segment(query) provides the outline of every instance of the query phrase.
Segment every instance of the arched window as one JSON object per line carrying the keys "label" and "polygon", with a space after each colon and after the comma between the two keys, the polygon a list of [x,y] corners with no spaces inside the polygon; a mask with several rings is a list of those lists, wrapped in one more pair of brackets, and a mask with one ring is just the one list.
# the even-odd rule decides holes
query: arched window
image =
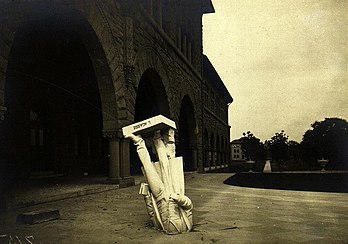
{"label": "arched window", "polygon": [[215,157],[214,158],[215,150],[215,142],[214,133],[211,133],[210,140],[210,166],[216,165],[215,164],[215,159],[214,161]]}

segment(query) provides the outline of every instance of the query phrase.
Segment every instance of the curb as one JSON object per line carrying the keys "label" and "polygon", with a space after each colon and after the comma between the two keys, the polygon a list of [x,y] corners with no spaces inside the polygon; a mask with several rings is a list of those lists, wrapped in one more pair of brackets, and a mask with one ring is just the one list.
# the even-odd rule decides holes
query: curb
{"label": "curb", "polygon": [[100,189],[96,188],[92,189],[85,189],[77,191],[59,194],[45,197],[46,198],[41,198],[24,202],[18,202],[18,203],[10,201],[7,201],[6,204],[4,211],[14,210],[18,209],[32,206],[47,203],[63,200],[73,198],[84,196],[88,195],[101,193],[120,189],[119,185],[112,185],[114,186],[106,189]]}

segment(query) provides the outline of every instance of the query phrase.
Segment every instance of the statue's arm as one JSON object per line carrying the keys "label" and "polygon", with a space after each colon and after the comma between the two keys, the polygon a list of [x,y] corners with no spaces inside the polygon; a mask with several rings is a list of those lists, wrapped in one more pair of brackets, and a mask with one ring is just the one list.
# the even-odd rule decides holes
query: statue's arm
{"label": "statue's arm", "polygon": [[169,197],[172,199],[184,210],[192,210],[193,208],[193,204],[191,200],[191,199],[184,195],[177,194],[173,194]]}
{"label": "statue's arm", "polygon": [[151,159],[148,151],[146,147],[145,142],[141,136],[139,135],[130,134],[125,137],[131,140],[132,140],[137,147],[137,152],[140,160],[143,166],[148,183],[150,187],[151,191],[156,198],[158,198],[163,195],[164,190],[164,186],[162,181],[155,168],[155,167],[151,161]]}

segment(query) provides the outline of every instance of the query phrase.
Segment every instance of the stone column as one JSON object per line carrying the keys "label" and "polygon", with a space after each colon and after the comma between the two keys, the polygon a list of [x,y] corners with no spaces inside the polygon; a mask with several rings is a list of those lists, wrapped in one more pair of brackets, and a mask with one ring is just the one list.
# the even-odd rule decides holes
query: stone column
{"label": "stone column", "polygon": [[211,148],[209,151],[209,171],[213,170],[212,169],[213,163],[214,154],[213,156],[213,151]]}
{"label": "stone column", "polygon": [[0,106],[0,122],[4,120],[5,118],[5,114],[7,110],[7,108],[2,106]]}
{"label": "stone column", "polygon": [[120,169],[121,169],[120,173],[121,173],[122,182],[120,183],[120,187],[124,187],[131,186],[135,185],[135,181],[133,177],[131,177],[130,172],[130,144],[129,146],[130,141],[128,139],[122,138],[120,141],[120,159],[121,165]]}
{"label": "stone column", "polygon": [[205,148],[205,156],[203,168],[210,167],[210,162],[209,149]]}
{"label": "stone column", "polygon": [[120,178],[121,180],[120,173],[120,146],[119,142],[120,140],[117,134],[117,133],[116,129],[115,131],[103,131],[104,137],[108,138],[108,147],[109,151],[108,155],[109,159],[109,175],[108,180],[112,182],[117,184],[120,183]]}
{"label": "stone column", "polygon": [[5,117],[6,108],[2,106],[0,106],[0,180],[0,212],[1,212],[7,208],[7,200],[3,191],[8,182],[6,175],[8,173],[7,170],[7,165],[5,153],[7,154],[5,146],[5,131],[3,121]]}
{"label": "stone column", "polygon": [[103,131],[104,137],[108,138],[109,148],[109,174],[108,181],[112,183],[119,184],[120,188],[135,185],[135,181],[133,177],[130,176],[130,159],[129,140],[124,138],[121,131],[116,129],[113,131]]}
{"label": "stone column", "polygon": [[193,148],[191,151],[192,155],[192,166],[194,170],[195,170],[199,169],[197,168],[198,164],[198,160],[197,149]]}

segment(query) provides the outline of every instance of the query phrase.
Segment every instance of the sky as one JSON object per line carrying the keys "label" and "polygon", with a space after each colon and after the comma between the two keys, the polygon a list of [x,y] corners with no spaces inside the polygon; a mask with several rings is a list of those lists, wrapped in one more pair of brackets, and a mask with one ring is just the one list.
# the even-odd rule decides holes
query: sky
{"label": "sky", "polygon": [[229,123],[231,127],[231,140],[240,138],[243,132],[251,131],[254,135],[264,141],[271,138],[275,133],[284,130],[290,140],[301,141],[303,135],[315,121],[322,121],[326,118],[336,117],[348,120],[348,0],[212,0],[216,12],[203,15],[203,51],[208,57],[221,77],[234,100],[229,107]]}

